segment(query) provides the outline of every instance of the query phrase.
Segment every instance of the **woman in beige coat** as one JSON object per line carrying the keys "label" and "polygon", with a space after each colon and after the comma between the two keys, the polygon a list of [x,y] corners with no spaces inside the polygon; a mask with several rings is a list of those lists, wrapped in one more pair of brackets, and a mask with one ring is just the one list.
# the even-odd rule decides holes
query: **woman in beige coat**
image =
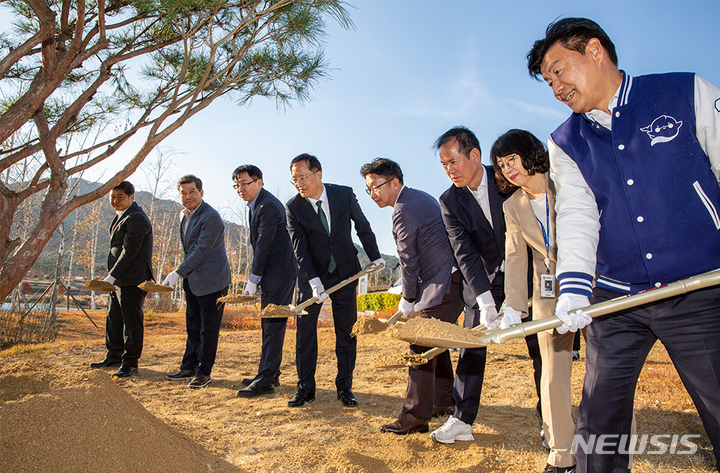
{"label": "woman in beige coat", "polygon": [[[491,148],[491,157],[495,171],[497,184],[502,192],[514,192],[503,205],[506,224],[505,285],[506,306],[502,323],[504,327],[518,323],[528,315],[528,265],[532,265],[533,276],[532,307],[534,320],[553,316],[558,293],[554,276],[556,259],[554,198],[555,191],[549,176],[549,158],[543,144],[528,131],[513,129],[498,138]],[[541,389],[542,414],[544,434],[550,449],[545,473],[574,473],[576,461],[571,451],[575,429],[571,413],[571,380],[573,333],[560,334],[554,331],[538,333],[542,362]],[[529,260],[528,247],[532,250],[532,260]]]}

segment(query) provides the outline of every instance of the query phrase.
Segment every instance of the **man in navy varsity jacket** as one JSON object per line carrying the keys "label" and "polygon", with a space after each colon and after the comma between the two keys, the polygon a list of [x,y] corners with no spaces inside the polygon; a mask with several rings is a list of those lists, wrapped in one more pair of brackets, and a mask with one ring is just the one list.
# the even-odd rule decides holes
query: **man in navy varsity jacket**
{"label": "man in navy varsity jacket", "polygon": [[[578,330],[593,320],[577,309],[588,306],[590,295],[597,302],[659,286],[720,267],[720,186],[720,89],[699,75],[674,73],[633,77],[618,69],[615,47],[604,31],[590,19],[566,18],[548,26],[545,38],[537,41],[527,56],[530,75],[545,78],[554,95],[573,109],[573,115],[553,132],[548,142],[552,177],[557,189],[558,281],[561,289],[555,314],[565,322],[557,331]],[[611,435],[602,448],[615,454],[598,454],[596,449],[577,448],[578,472],[626,472],[628,460],[628,440],[620,436],[630,434],[635,385],[647,355],[657,339],[661,339],[696,406],[720,464],[720,288],[710,288],[594,319],[587,329],[587,366],[577,430],[585,443],[601,435]]]}

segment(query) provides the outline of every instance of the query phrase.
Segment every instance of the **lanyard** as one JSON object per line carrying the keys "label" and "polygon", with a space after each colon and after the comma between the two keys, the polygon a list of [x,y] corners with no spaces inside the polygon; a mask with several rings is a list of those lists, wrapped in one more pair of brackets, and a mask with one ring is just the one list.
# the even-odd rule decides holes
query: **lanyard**
{"label": "lanyard", "polygon": [[546,228],[550,229],[549,212],[549,202],[546,191],[546,221],[547,227],[544,227],[541,221],[536,217],[536,219],[540,225],[543,237],[546,250],[546,256],[544,260],[547,270],[547,274],[550,274],[549,244],[549,232],[546,232]]}

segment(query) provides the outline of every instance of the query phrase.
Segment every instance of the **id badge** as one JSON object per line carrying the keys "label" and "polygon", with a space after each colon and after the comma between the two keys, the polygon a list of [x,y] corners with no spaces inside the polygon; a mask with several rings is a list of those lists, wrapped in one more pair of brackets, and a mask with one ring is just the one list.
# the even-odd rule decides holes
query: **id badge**
{"label": "id badge", "polygon": [[548,298],[555,298],[555,284],[556,280],[554,275],[550,274],[541,274],[541,297]]}

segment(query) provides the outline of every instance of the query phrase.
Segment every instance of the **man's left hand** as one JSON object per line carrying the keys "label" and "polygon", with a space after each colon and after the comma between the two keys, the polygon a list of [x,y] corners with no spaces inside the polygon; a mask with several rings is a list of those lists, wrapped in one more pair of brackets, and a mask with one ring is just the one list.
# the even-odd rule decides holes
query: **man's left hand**
{"label": "man's left hand", "polygon": [[372,260],[372,264],[376,266],[383,266],[385,265],[385,261],[383,258],[379,258],[373,261]]}
{"label": "man's left hand", "polygon": [[116,280],[114,277],[108,274],[108,276],[102,281],[107,282],[111,284],[114,284]]}

